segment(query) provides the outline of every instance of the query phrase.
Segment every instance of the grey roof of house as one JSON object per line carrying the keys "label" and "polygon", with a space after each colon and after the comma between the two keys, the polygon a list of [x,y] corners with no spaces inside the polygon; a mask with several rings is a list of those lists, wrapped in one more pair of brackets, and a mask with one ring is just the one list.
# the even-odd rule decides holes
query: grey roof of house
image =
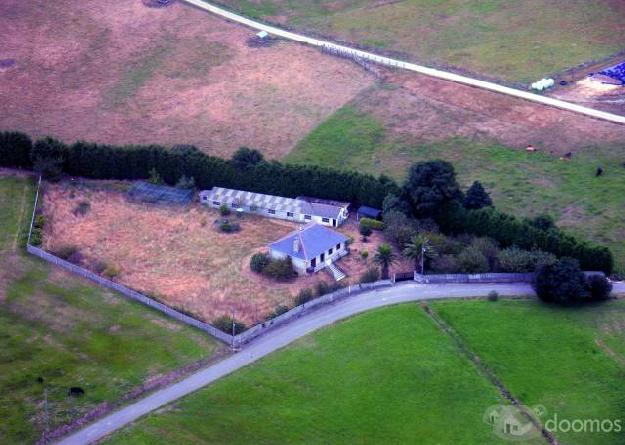
{"label": "grey roof of house", "polygon": [[373,218],[377,218],[381,215],[381,211],[382,210],[363,205],[359,208],[357,212],[359,215],[363,215],[367,217]]}
{"label": "grey roof of house", "polygon": [[306,214],[318,216],[326,218],[338,218],[340,212],[342,207],[325,203],[315,202],[310,202],[298,198],[294,199],[252,192],[216,187],[200,192],[201,197],[207,196],[209,200],[229,203],[236,201],[247,206],[254,205],[260,208],[271,209],[278,211],[291,212],[301,214]]}
{"label": "grey roof of house", "polygon": [[[307,261],[318,256],[339,244],[348,240],[348,238],[342,234],[316,223],[311,223],[270,244],[269,247],[274,250],[284,253],[292,257],[301,259]],[[294,240],[299,240],[300,249],[296,252],[293,250]]]}

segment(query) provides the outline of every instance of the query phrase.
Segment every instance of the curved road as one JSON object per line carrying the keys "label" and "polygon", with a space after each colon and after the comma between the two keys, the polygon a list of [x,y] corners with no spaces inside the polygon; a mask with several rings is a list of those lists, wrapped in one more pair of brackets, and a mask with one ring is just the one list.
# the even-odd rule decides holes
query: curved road
{"label": "curved road", "polygon": [[[375,290],[352,296],[331,305],[323,306],[301,317],[295,321],[276,328],[246,345],[243,350],[217,363],[195,373],[173,385],[158,391],[119,410],[95,422],[58,442],[63,445],[84,445],[97,441],[143,416],[161,407],[198,390],[207,385],[261,358],[318,329],[359,313],[385,306],[408,302],[485,296],[494,289],[502,296],[532,296],[534,292],[529,284],[426,284],[406,283]],[[614,283],[614,293],[625,294],[625,283]]]}
{"label": "curved road", "polygon": [[430,76],[500,93],[549,106],[558,108],[614,123],[625,124],[625,117],[611,113],[601,111],[553,98],[497,84],[497,83],[480,80],[399,60],[386,57],[327,41],[313,38],[261,23],[250,19],[209,3],[203,0],[182,0],[201,9],[223,17],[229,20],[290,40],[315,46],[329,48],[380,64],[404,69]]}

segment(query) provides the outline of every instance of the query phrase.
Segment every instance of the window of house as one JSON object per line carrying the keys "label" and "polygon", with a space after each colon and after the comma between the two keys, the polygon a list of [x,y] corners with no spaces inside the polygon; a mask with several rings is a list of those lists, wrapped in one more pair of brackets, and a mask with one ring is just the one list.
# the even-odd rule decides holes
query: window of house
{"label": "window of house", "polygon": [[272,209],[268,209],[267,212],[270,214],[275,214],[276,212],[276,211]]}
{"label": "window of house", "polygon": [[304,215],[304,219],[307,220],[311,220],[312,216],[311,218],[311,215]]}
{"label": "window of house", "polygon": [[232,208],[236,208],[238,207],[237,204],[238,203],[232,202],[231,205]]}
{"label": "window of house", "polygon": [[333,252],[333,248],[330,248],[328,252],[328,253],[330,256]]}
{"label": "window of house", "polygon": [[287,217],[294,217],[294,213],[292,212],[287,212]]}
{"label": "window of house", "polygon": [[322,222],[327,223],[331,222],[330,221],[329,218],[322,218]]}
{"label": "window of house", "polygon": [[212,203],[214,204],[212,205],[219,206],[222,204],[218,201],[213,201]]}
{"label": "window of house", "polygon": [[340,250],[340,243],[336,245],[336,249],[337,251]]}

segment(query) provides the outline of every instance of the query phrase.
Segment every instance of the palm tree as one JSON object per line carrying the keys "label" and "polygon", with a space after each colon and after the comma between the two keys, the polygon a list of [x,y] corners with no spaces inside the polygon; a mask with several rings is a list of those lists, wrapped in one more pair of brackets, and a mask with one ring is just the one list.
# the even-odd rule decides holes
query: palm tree
{"label": "palm tree", "polygon": [[428,237],[422,233],[419,233],[411,238],[410,242],[406,244],[403,253],[404,256],[415,261],[415,270],[421,269],[421,273],[423,273],[423,267],[425,259],[434,257],[435,251]]}
{"label": "palm tree", "polygon": [[384,243],[377,247],[377,251],[374,257],[374,262],[381,267],[381,273],[383,279],[388,279],[389,275],[389,266],[396,262],[397,258],[389,244]]}

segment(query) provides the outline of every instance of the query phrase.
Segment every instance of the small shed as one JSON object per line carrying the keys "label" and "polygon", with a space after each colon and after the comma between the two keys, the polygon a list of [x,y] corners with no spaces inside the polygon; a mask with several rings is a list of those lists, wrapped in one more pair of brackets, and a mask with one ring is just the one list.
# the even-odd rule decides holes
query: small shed
{"label": "small shed", "polygon": [[364,217],[373,219],[380,220],[382,216],[382,211],[379,209],[374,208],[362,205],[358,210],[357,213],[357,220],[359,220]]}

